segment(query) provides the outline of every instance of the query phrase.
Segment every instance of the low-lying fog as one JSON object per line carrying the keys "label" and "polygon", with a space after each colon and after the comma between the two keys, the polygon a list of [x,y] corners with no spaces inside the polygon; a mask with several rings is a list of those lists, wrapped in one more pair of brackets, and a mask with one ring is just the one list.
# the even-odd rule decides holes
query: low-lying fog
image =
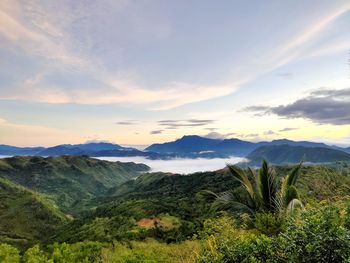
{"label": "low-lying fog", "polygon": [[244,161],[244,158],[237,157],[223,158],[206,159],[202,158],[194,159],[185,159],[161,160],[150,160],[143,157],[97,157],[98,159],[110,161],[132,162],[139,163],[143,163],[151,167],[151,172],[159,172],[157,171],[185,174],[197,172],[202,171],[211,171],[218,170],[224,168],[228,164],[235,164],[239,162]]}
{"label": "low-lying fog", "polygon": [[[136,157],[93,157],[101,160],[127,162],[143,163],[149,166],[152,172],[159,172],[157,171],[184,174],[205,171],[213,171],[218,170],[224,168],[228,164],[235,164],[239,162],[246,160],[240,157],[220,158],[209,159],[199,158],[197,159],[181,158],[169,160],[152,160],[142,157],[138,156]],[[12,157],[8,156],[0,155],[0,160],[1,158]]]}

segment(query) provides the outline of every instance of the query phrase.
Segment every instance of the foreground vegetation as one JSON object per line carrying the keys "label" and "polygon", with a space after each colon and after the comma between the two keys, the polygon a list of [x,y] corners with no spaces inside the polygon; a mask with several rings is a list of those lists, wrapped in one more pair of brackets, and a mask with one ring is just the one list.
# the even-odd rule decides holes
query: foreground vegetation
{"label": "foreground vegetation", "polygon": [[[234,167],[215,172],[197,173],[187,176],[162,173],[143,174],[135,180],[116,185],[90,198],[77,199],[67,207],[60,206],[55,198],[47,192],[48,188],[42,180],[45,192],[31,190],[18,175],[15,181],[1,171],[0,191],[1,199],[6,201],[0,205],[0,262],[201,262],[350,262],[350,206],[347,202],[350,192],[350,169],[346,163],[338,163],[327,166],[293,167],[275,167],[272,171],[265,162],[260,170],[241,169]],[[215,197],[229,196],[228,202],[234,206],[218,206],[217,200],[209,201],[202,195],[203,191],[215,193]],[[291,204],[304,204],[290,212]],[[75,216],[68,216],[66,209],[70,209],[69,213]],[[30,242],[23,243],[25,236]],[[240,209],[246,205],[249,209]],[[84,165],[90,161],[84,160]]]}

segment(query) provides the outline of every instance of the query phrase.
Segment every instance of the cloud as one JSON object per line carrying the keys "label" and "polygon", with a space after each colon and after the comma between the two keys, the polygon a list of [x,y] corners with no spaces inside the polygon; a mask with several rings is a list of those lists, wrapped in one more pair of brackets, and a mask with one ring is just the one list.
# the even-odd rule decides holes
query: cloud
{"label": "cloud", "polygon": [[288,72],[283,72],[285,73],[277,73],[276,76],[279,77],[287,79],[289,79],[293,78],[294,75],[292,73]]}
{"label": "cloud", "polygon": [[313,92],[308,96],[287,105],[282,105],[274,107],[268,106],[253,106],[245,108],[246,111],[258,112],[258,114],[275,114],[281,117],[288,118],[303,118],[311,120],[316,123],[322,124],[345,125],[350,125],[350,88],[336,90],[328,89],[318,90]]}
{"label": "cloud", "polygon": [[214,128],[210,127],[208,128],[204,128],[205,130],[214,131],[218,129],[219,128]]}
{"label": "cloud", "polygon": [[267,131],[266,131],[262,134],[265,135],[275,135],[279,134],[271,130]]}
{"label": "cloud", "polygon": [[160,134],[164,131],[162,130],[154,130],[149,133],[153,135]]}
{"label": "cloud", "polygon": [[125,121],[119,121],[115,123],[118,125],[133,125],[137,124],[137,121],[133,120],[129,120]]}
{"label": "cloud", "polygon": [[99,139],[90,139],[85,141],[86,144],[91,143],[114,143],[112,142],[107,140]]}
{"label": "cloud", "polygon": [[278,131],[281,132],[286,132],[296,130],[300,129],[299,128],[288,127],[284,128]]}
{"label": "cloud", "polygon": [[[34,2],[27,4],[26,8],[17,2],[13,1],[7,3],[5,1],[0,4],[0,38],[1,36],[13,45],[27,53],[31,56],[36,55],[42,58],[49,60],[51,64],[55,62],[55,66],[68,66],[76,68],[82,68],[86,67],[88,63],[81,54],[77,54],[72,51],[70,47],[70,40],[71,36],[66,33],[60,26],[64,26],[63,25],[52,20],[50,15],[43,9],[41,5],[34,4]],[[60,21],[66,21],[71,14],[65,14],[65,18]],[[15,8],[10,8],[11,4],[17,7]]]}
{"label": "cloud", "polygon": [[223,134],[216,132],[211,132],[206,135],[204,135],[204,137],[212,139],[225,139],[230,138],[235,135],[238,135],[235,133],[229,133]]}
{"label": "cloud", "polygon": [[101,159],[116,162],[114,161],[129,162],[143,163],[151,167],[151,172],[167,172],[185,174],[193,173],[201,171],[213,171],[225,168],[227,164],[234,164],[240,162],[245,161],[245,159],[240,157],[220,158],[214,158],[210,159],[202,158],[191,159],[179,158],[168,160],[152,160],[142,157],[135,156],[137,157],[98,157]]}
{"label": "cloud", "polygon": [[255,138],[259,136],[259,134],[255,133],[252,133],[248,134],[241,134],[240,137],[249,138]]}
{"label": "cloud", "polygon": [[186,120],[162,120],[158,121],[159,126],[163,126],[167,127],[164,129],[176,129],[182,127],[198,127],[205,126],[211,124],[215,122],[215,120],[201,119],[190,119]]}
{"label": "cloud", "polygon": [[[271,48],[272,52],[246,59],[246,67],[240,72],[231,72],[226,76],[214,76],[221,80],[213,83],[200,83],[194,80],[168,79],[157,83],[155,87],[142,81],[142,72],[136,72],[121,62],[133,60],[123,55],[130,52],[125,43],[131,46],[138,44],[148,38],[163,39],[171,35],[172,28],[161,20],[162,16],[158,19],[159,14],[151,15],[142,9],[144,5],[134,4],[129,1],[110,1],[103,4],[95,4],[89,1],[77,2],[73,8],[70,4],[50,2],[36,2],[28,1],[24,4],[14,0],[0,2],[0,39],[8,42],[4,47],[10,50],[14,49],[23,51],[28,57],[37,61],[43,59],[45,66],[37,72],[37,76],[17,83],[6,92],[0,91],[0,99],[26,100],[53,103],[73,103],[94,105],[107,104],[121,104],[131,106],[140,106],[147,109],[156,110],[168,110],[183,105],[207,100],[228,95],[236,91],[259,76],[271,71],[289,62],[303,57],[307,48],[317,40],[332,22],[349,10],[349,5],[345,5],[336,10],[330,10],[329,15],[308,27],[294,38],[286,39],[285,45],[281,47]],[[80,82],[69,87],[52,80],[51,73],[63,68],[65,77],[70,72],[79,72],[83,80],[86,76],[92,79],[97,83],[88,88]],[[123,27],[113,28],[118,25],[118,17],[127,18],[123,20]],[[236,69],[241,67],[232,63],[229,67]],[[106,30],[106,28],[112,28],[114,32]],[[110,65],[119,65],[114,67]]]}

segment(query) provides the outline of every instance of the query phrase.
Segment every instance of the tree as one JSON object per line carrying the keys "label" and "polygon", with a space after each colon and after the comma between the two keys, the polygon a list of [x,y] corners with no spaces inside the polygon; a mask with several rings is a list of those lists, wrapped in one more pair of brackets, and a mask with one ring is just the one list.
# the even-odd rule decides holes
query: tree
{"label": "tree", "polygon": [[217,194],[209,191],[204,192],[216,198],[212,206],[217,209],[232,209],[236,211],[248,212],[253,215],[260,213],[271,213],[275,215],[291,212],[297,207],[301,207],[302,203],[299,199],[297,188],[295,186],[301,169],[302,163],[295,167],[286,177],[279,180],[274,169],[264,160],[261,167],[258,172],[258,174],[251,168],[244,170],[236,166],[229,165],[227,166],[230,172],[236,180],[240,183],[243,188],[243,193],[237,193],[237,191],[232,190]]}

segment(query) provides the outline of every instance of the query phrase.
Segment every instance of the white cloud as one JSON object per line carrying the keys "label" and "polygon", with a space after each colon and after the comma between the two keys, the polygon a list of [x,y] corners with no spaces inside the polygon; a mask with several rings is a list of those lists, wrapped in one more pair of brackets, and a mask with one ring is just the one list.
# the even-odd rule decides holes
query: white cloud
{"label": "white cloud", "polygon": [[[30,1],[23,7],[14,0],[12,9],[12,1],[4,1],[0,6],[0,36],[31,55],[35,55],[47,60],[47,68],[43,69],[37,75],[14,87],[12,93],[0,94],[0,99],[16,99],[55,103],[108,104],[139,105],[147,109],[160,110],[170,109],[186,104],[207,100],[230,94],[234,92],[257,77],[304,56],[307,49],[315,43],[326,29],[339,17],[349,10],[350,6],[348,4],[332,12],[307,28],[297,36],[288,40],[286,45],[274,51],[253,59],[252,63],[247,63],[247,68],[234,66],[239,69],[226,80],[212,84],[175,81],[164,82],[159,88],[153,88],[138,81],[133,76],[119,77],[119,70],[114,71],[104,68],[100,60],[89,53],[95,43],[90,39],[92,34],[88,34],[84,40],[77,39],[68,29],[78,20],[84,20],[85,16],[89,17],[94,11],[81,7],[79,12],[66,12],[71,9],[57,10],[57,14],[53,13],[35,1]],[[58,67],[71,71],[77,70],[101,83],[91,88],[80,86],[70,87],[46,82],[46,76],[55,71]],[[127,6],[132,8],[133,27],[138,33],[155,35],[161,38],[166,37],[171,33],[171,29],[165,25],[160,27],[153,23],[146,23],[147,19],[137,17],[136,7],[124,1],[120,1],[115,8],[121,10]],[[335,49],[324,48],[326,50],[314,51],[316,55],[327,54]],[[337,48],[344,49],[344,43]],[[104,8],[103,12],[109,11]]]}

